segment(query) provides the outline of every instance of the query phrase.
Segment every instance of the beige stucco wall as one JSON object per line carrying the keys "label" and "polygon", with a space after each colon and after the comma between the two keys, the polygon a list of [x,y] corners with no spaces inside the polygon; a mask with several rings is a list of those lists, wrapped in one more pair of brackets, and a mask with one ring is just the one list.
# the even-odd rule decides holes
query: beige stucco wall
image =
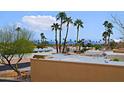
{"label": "beige stucco wall", "polygon": [[103,65],[99,64],[94,64],[82,63],[66,62],[55,61],[45,60],[31,59],[31,77],[33,82],[54,82],[58,81],[61,82],[66,81],[64,82],[69,82],[88,81],[102,81],[100,82],[107,81],[124,81],[124,67],[122,66]]}

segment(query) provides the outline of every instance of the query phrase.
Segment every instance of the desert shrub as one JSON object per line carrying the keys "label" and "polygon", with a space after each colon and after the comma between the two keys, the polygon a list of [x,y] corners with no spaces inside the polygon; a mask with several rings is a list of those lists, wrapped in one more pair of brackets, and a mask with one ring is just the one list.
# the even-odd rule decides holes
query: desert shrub
{"label": "desert shrub", "polygon": [[45,59],[46,55],[34,55],[33,58],[38,58],[36,59],[42,58],[40,59]]}
{"label": "desert shrub", "polygon": [[[34,45],[31,40],[31,32],[23,28],[12,26],[7,26],[5,27],[1,27],[0,30],[0,62],[5,65],[7,65],[12,69],[19,75],[17,76],[21,76],[21,74],[18,68],[18,65],[19,63],[23,58],[26,53],[32,53],[34,49]],[[16,55],[17,62],[16,60],[15,65],[13,65],[13,58],[14,60]]]}
{"label": "desert shrub", "polygon": [[115,41],[111,41],[110,44],[110,48],[112,49],[116,48],[116,44],[117,45]]}
{"label": "desert shrub", "polygon": [[118,58],[114,58],[114,59],[111,60],[113,61],[119,61],[119,59]]}
{"label": "desert shrub", "polygon": [[83,53],[87,51],[89,49],[83,48],[83,49],[79,51],[82,53]]}
{"label": "desert shrub", "polygon": [[102,48],[103,47],[99,44],[95,44],[93,47],[97,50]]}
{"label": "desert shrub", "polygon": [[93,47],[93,44],[91,43],[87,43],[86,46],[89,47]]}

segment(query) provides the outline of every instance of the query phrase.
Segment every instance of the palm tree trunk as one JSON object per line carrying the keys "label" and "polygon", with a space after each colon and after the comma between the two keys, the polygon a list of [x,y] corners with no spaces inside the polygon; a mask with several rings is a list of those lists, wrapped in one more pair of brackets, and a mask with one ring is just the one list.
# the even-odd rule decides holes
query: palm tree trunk
{"label": "palm tree trunk", "polygon": [[57,35],[57,31],[55,31],[55,35],[56,47],[56,51],[58,54],[58,46]]}
{"label": "palm tree trunk", "polygon": [[64,41],[63,49],[62,53],[66,52],[65,51],[65,48],[67,39],[69,27],[69,24],[67,24],[67,28],[66,35]]}
{"label": "palm tree trunk", "polygon": [[59,51],[61,54],[61,31],[60,29],[59,38]]}
{"label": "palm tree trunk", "polygon": [[106,36],[105,41],[105,49],[109,48],[108,47],[108,38]]}
{"label": "palm tree trunk", "polygon": [[61,54],[61,37],[62,25],[62,20],[61,18],[61,22],[60,29],[61,27],[59,34],[59,51]]}
{"label": "palm tree trunk", "polygon": [[110,36],[108,36],[108,49],[109,47],[110,43],[109,45]]}
{"label": "palm tree trunk", "polygon": [[105,47],[107,44],[107,38],[105,38]]}
{"label": "palm tree trunk", "polygon": [[78,49],[78,42],[79,32],[79,28],[77,26],[77,34],[76,45],[76,52]]}
{"label": "palm tree trunk", "polygon": [[81,50],[81,46],[79,44],[79,52]]}

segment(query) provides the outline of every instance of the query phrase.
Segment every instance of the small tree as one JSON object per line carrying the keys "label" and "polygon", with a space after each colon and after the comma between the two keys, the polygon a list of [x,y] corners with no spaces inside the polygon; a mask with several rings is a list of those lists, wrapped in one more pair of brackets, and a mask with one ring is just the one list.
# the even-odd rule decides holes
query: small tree
{"label": "small tree", "polygon": [[[30,33],[24,29],[22,29],[20,28],[18,32],[17,29],[13,26],[8,27],[10,26],[2,28],[0,30],[0,63],[10,66],[12,70],[13,69],[16,73],[17,71],[17,75],[20,76],[21,76],[21,74],[19,70],[18,69],[18,64],[22,59],[25,53],[32,53],[33,49],[34,49],[34,45],[33,44],[30,40],[31,36],[31,33]],[[16,63],[15,64],[14,66],[12,62],[13,59],[18,59]]]}

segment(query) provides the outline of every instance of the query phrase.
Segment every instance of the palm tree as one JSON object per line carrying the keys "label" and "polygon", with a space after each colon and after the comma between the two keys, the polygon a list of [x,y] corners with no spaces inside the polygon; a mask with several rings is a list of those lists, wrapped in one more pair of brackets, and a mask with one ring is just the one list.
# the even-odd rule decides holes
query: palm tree
{"label": "palm tree", "polygon": [[113,26],[112,23],[108,23],[108,27],[107,25],[108,29],[108,47],[109,45],[110,39],[110,35],[113,34],[112,30]]}
{"label": "palm tree", "polygon": [[108,32],[104,31],[106,32],[103,32],[102,37],[103,35],[103,40],[106,42],[104,43],[106,47],[107,43],[107,40]]}
{"label": "palm tree", "polygon": [[61,27],[59,34],[59,51],[61,54],[61,34],[63,22],[64,21],[66,17],[66,13],[64,12],[59,12],[56,17],[56,20],[60,20],[60,29]]}
{"label": "palm tree", "polygon": [[41,43],[43,43],[45,38],[44,33],[42,33],[40,34],[41,38]]}
{"label": "palm tree", "polygon": [[108,28],[107,27],[109,22],[107,21],[106,21],[103,23],[104,27]]}
{"label": "palm tree", "polygon": [[84,27],[83,24],[82,20],[78,19],[74,22],[74,26],[78,27],[77,28],[77,36],[76,43],[78,44],[79,33],[79,29],[80,27],[83,28]]}
{"label": "palm tree", "polygon": [[67,42],[67,38],[69,29],[69,24],[72,24],[73,22],[71,18],[72,17],[66,17],[63,23],[66,23],[66,29],[67,27],[66,35],[64,39],[63,50],[62,52],[64,53],[65,51],[65,47]]}
{"label": "palm tree", "polygon": [[54,30],[55,32],[55,36],[56,48],[57,54],[58,52],[58,45],[57,34],[57,30],[60,30],[60,25],[57,23],[53,23],[52,27],[51,25],[52,31]]}
{"label": "palm tree", "polygon": [[[105,21],[103,25],[104,25],[105,29],[105,33],[104,31],[103,36],[105,40],[105,44],[108,44],[108,48],[109,47],[110,37],[111,34],[113,34],[112,30],[113,26],[112,23],[111,23],[107,21]],[[106,35],[107,35],[107,36],[106,37]],[[108,38],[108,39],[107,40],[107,38]]]}
{"label": "palm tree", "polygon": [[21,29],[21,27],[17,27],[16,30],[17,31],[19,32]]}
{"label": "palm tree", "polygon": [[21,27],[17,27],[15,30],[17,31],[17,39],[19,39],[19,32],[21,31]]}
{"label": "palm tree", "polygon": [[45,35],[43,34],[45,33],[41,33],[40,36],[41,36],[41,40],[42,48],[44,48],[45,47],[47,43],[46,39],[47,39]]}

